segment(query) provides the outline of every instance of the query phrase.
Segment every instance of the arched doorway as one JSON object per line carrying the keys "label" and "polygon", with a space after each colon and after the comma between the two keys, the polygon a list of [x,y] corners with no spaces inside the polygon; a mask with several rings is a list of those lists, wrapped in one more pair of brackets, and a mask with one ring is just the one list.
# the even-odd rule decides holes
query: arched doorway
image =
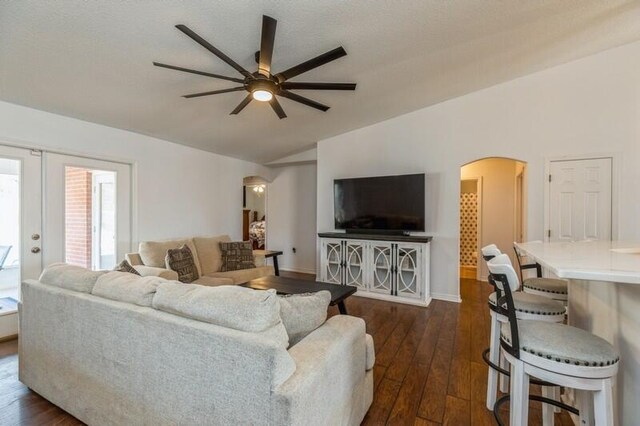
{"label": "arched doorway", "polygon": [[267,216],[266,218],[268,185],[270,181],[260,176],[248,176],[243,179],[243,208],[242,233],[244,241],[250,241],[254,249],[266,250]]}
{"label": "arched doorway", "polygon": [[489,157],[470,162],[461,167],[460,178],[460,277],[486,281],[487,273],[486,267],[481,260],[480,248],[489,244],[497,244],[501,251],[513,257],[513,243],[524,241],[526,237],[526,178],[527,168],[525,162],[508,158],[496,157]]}

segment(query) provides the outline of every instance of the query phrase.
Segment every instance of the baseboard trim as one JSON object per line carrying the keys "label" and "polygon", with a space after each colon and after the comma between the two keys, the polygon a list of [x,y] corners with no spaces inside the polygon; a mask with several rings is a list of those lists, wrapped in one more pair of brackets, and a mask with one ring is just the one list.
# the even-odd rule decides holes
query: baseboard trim
{"label": "baseboard trim", "polygon": [[461,297],[458,295],[454,295],[446,293],[436,293],[432,292],[430,296],[434,299],[450,302],[461,303]]}
{"label": "baseboard trim", "polygon": [[402,298],[400,297],[358,290],[353,296],[362,297],[380,300],[401,304],[413,305],[416,306],[427,307],[433,298],[428,298],[425,302],[425,300]]}
{"label": "baseboard trim", "polygon": [[314,270],[312,270],[300,268],[280,267],[279,270],[282,271],[294,272],[301,273],[310,274],[315,276],[316,274],[315,268]]}

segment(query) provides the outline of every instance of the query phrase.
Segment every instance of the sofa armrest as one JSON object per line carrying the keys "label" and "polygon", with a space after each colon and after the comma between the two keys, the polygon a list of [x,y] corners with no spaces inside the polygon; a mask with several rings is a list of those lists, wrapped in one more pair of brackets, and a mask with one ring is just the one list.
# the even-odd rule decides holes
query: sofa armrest
{"label": "sofa armrest", "polygon": [[168,269],[153,267],[142,265],[133,265],[134,269],[135,269],[139,272],[141,276],[154,276],[162,278],[169,280],[178,281],[178,276],[177,272]]}
{"label": "sofa armrest", "polygon": [[140,265],[144,265],[144,264],[139,253],[127,253],[126,255],[125,253],[125,258],[130,265],[133,266]]}
{"label": "sofa armrest", "polygon": [[366,380],[367,370],[367,356],[365,323],[362,319],[345,315],[339,315],[331,318],[288,350],[296,365],[296,370],[290,378],[274,389],[273,412],[280,416],[275,424],[300,424],[302,419],[315,419],[314,424],[345,424],[344,419],[356,417],[362,410],[362,402],[368,399],[367,395],[372,397],[373,389],[371,380]]}

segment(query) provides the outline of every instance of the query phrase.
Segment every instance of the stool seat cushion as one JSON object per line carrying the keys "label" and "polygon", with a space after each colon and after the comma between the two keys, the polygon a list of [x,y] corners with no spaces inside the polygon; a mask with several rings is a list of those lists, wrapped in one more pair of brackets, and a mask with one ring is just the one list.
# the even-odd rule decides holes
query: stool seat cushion
{"label": "stool seat cushion", "polygon": [[[517,320],[520,350],[539,357],[565,364],[590,367],[601,367],[616,364],[619,360],[619,355],[613,346],[605,340],[593,334],[578,328],[558,323],[529,320]],[[509,323],[503,323],[501,329],[501,339],[511,346],[511,329]]]}
{"label": "stool seat cushion", "polygon": [[[544,296],[540,296],[522,292],[512,292],[516,311],[529,314],[540,315],[563,315],[566,311],[564,304]],[[494,306],[496,305],[496,292],[490,294],[489,299],[489,303]],[[503,308],[506,308],[506,304],[504,304]]]}
{"label": "stool seat cushion", "polygon": [[536,278],[529,278],[524,280],[522,285],[525,289],[538,290],[536,291],[546,292],[554,294],[559,294],[568,295],[568,285],[567,281],[561,279],[543,278]]}

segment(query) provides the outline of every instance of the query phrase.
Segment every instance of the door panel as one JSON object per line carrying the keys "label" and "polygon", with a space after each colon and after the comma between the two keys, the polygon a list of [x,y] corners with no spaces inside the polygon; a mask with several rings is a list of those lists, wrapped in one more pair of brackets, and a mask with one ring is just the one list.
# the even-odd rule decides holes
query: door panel
{"label": "door panel", "polygon": [[18,334],[17,303],[20,296],[20,284],[24,279],[38,279],[42,268],[42,257],[40,249],[41,237],[41,152],[0,145],[0,338]]}
{"label": "door panel", "polygon": [[394,263],[393,260],[394,253],[393,255],[392,243],[377,242],[371,243],[370,252],[371,271],[370,272],[372,276],[370,280],[370,286],[369,291],[390,295],[392,294],[393,288],[393,277],[394,279],[393,268]]}
{"label": "door panel", "polygon": [[365,262],[366,254],[365,243],[346,242],[345,263],[345,284],[355,286],[359,288],[365,288]]}
{"label": "door panel", "polygon": [[324,257],[322,261],[324,265],[322,279],[325,282],[336,284],[342,284],[343,258],[342,242],[339,240],[328,240],[323,242],[323,251]]}
{"label": "door panel", "polygon": [[550,163],[549,220],[550,241],[578,241],[588,239],[611,240],[612,176],[612,158],[601,158],[601,159],[554,161]]}
{"label": "door panel", "polygon": [[93,269],[111,269],[131,248],[131,174],[130,165],[119,163],[51,153],[44,153],[45,192],[44,227],[47,237],[43,245],[43,258],[45,265],[57,262],[65,262]]}

